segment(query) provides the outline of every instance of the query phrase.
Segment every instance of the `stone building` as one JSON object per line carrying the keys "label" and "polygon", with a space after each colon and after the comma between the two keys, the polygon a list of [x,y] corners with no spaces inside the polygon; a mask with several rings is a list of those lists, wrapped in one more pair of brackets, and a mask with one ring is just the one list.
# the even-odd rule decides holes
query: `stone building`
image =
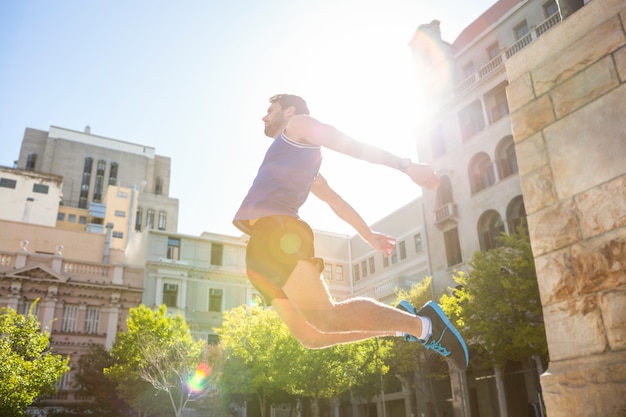
{"label": "stone building", "polygon": [[626,226],[626,94],[626,5],[623,0],[593,0],[567,17],[560,25],[506,63],[510,85],[507,89],[521,181],[541,295],[550,357],[548,370],[541,378],[548,416],[626,416]]}

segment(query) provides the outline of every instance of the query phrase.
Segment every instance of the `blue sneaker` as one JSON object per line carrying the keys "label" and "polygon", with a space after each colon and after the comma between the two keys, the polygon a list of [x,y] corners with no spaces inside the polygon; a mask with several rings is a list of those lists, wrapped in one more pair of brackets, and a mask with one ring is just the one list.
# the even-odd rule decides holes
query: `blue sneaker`
{"label": "blue sneaker", "polygon": [[425,348],[433,350],[451,361],[454,367],[461,371],[466,370],[469,360],[469,356],[467,347],[462,337],[450,322],[445,314],[437,304],[431,301],[425,304],[419,311],[415,312],[415,308],[407,301],[403,300],[396,307],[411,314],[429,318],[431,321],[431,334],[424,340],[419,339],[411,335],[405,335],[405,339],[409,341],[418,341],[422,343]]}

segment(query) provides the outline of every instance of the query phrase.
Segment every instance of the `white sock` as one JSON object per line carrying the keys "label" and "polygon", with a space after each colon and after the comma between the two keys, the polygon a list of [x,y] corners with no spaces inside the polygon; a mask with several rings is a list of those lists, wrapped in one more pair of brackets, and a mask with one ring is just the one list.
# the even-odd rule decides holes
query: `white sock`
{"label": "white sock", "polygon": [[422,324],[422,332],[420,336],[419,335],[419,339],[423,340],[427,340],[430,335],[431,335],[432,331],[432,324],[430,319],[426,317],[421,316],[417,316],[417,318],[421,320]]}
{"label": "white sock", "polygon": [[[432,324],[430,319],[426,317],[420,316],[415,316],[421,321],[422,325],[422,332],[420,336],[419,334],[419,339],[424,340],[426,340],[430,335],[432,331],[431,326],[432,328]],[[406,333],[400,332],[396,332],[396,336],[399,337],[404,337]]]}

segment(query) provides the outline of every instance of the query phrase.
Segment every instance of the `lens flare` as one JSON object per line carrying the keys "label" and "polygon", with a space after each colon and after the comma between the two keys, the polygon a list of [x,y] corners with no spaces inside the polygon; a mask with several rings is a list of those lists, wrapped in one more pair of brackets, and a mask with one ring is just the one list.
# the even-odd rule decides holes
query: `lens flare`
{"label": "lens flare", "polygon": [[209,365],[205,363],[200,363],[196,368],[195,372],[189,377],[187,382],[187,386],[190,392],[197,394],[203,391],[207,387],[208,381],[211,371],[211,369]]}

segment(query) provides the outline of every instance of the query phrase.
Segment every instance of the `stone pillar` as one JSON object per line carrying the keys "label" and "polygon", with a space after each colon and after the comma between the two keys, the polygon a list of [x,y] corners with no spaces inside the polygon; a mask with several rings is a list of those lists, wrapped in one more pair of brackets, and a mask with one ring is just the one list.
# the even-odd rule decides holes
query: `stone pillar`
{"label": "stone pillar", "polygon": [[626,414],[626,85],[626,5],[623,0],[593,0],[506,62],[509,85],[507,90],[521,181],[544,314],[550,361],[547,371],[540,378],[549,417],[590,416],[617,416]]}

